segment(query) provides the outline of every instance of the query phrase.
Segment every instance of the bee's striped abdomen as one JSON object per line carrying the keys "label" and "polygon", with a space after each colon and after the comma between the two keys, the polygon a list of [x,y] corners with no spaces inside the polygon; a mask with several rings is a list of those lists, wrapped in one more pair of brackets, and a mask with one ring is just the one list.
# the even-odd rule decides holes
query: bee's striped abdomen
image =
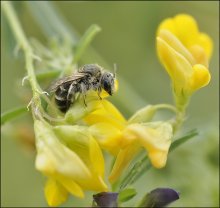
{"label": "bee's striped abdomen", "polygon": [[[64,86],[62,85],[56,90],[55,95],[55,101],[57,105],[61,112],[62,111],[64,113],[68,110],[72,102],[73,96],[73,94],[71,94],[68,96],[68,93],[69,86]],[[67,99],[67,95],[68,97]]]}

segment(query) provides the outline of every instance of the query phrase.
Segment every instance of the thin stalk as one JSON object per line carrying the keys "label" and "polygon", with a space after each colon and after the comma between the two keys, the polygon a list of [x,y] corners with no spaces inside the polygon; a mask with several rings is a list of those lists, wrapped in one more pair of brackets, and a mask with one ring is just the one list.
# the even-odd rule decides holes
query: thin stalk
{"label": "thin stalk", "polygon": [[91,25],[87,31],[85,33],[81,39],[80,39],[78,44],[77,45],[74,58],[73,63],[74,64],[78,63],[78,62],[82,55],[85,51],[97,33],[101,31],[101,28],[97,25]]}
{"label": "thin stalk", "polygon": [[31,47],[24,33],[20,24],[13,8],[10,2],[6,1],[5,1],[3,2],[2,3],[2,8],[7,18],[18,44],[24,52],[25,56],[25,60],[27,73],[27,77],[30,83],[33,95],[33,100],[32,100],[35,104],[36,106],[40,106],[41,101],[40,100],[40,95],[43,95],[44,92],[43,92],[38,84],[35,74],[34,69],[34,64],[33,64],[35,56]]}
{"label": "thin stalk", "polygon": [[27,72],[29,81],[30,82],[33,93],[34,99],[37,98],[40,93],[42,93],[42,91],[38,84],[35,76],[33,63],[34,59],[35,56],[29,43],[26,37],[18,20],[14,10],[10,2],[6,1],[5,1],[3,2],[2,3],[2,8],[5,13],[6,16],[17,41],[19,46],[21,47],[24,52],[25,55],[26,67]]}
{"label": "thin stalk", "polygon": [[68,75],[72,73],[72,66],[73,66],[78,63],[81,58],[81,57],[94,38],[97,33],[101,31],[101,28],[97,25],[91,25],[88,30],[87,30],[83,36],[79,41],[77,44],[74,55],[74,57],[73,61],[70,66],[65,68],[60,75],[60,77],[63,77],[64,75]]}
{"label": "thin stalk", "polygon": [[[2,4],[3,11],[4,11],[12,30],[14,34],[18,44],[21,48],[23,51],[25,55],[25,60],[27,73],[27,77],[31,86],[33,97],[30,103],[32,107],[32,114],[34,120],[36,118],[35,114],[38,109],[42,109],[40,96],[42,95],[44,98],[44,93],[38,84],[36,76],[34,70],[34,60],[36,57],[24,33],[20,24],[13,8],[11,4],[11,2],[3,1]],[[35,109],[33,109],[33,106],[35,106]],[[39,112],[38,115],[39,117]]]}
{"label": "thin stalk", "polygon": [[167,104],[159,104],[154,106],[156,107],[154,108],[161,109],[167,109],[172,111],[176,113],[178,112],[176,108],[174,106]]}
{"label": "thin stalk", "polygon": [[11,120],[21,115],[26,113],[27,111],[26,105],[25,107],[23,106],[24,107],[19,107],[3,113],[1,115],[1,125],[2,125]]}

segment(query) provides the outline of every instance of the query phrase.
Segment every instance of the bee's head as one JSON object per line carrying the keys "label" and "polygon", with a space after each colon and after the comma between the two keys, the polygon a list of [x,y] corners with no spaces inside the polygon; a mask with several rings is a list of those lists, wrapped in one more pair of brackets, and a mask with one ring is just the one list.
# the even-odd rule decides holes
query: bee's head
{"label": "bee's head", "polygon": [[101,77],[101,87],[110,95],[112,95],[114,92],[115,76],[116,75],[109,72],[104,72]]}

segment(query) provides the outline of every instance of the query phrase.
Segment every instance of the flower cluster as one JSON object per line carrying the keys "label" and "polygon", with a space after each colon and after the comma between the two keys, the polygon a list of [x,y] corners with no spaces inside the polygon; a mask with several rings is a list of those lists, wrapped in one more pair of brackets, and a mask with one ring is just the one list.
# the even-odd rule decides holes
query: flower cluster
{"label": "flower cluster", "polygon": [[56,206],[65,201],[69,192],[75,196],[82,198],[84,195],[83,190],[107,191],[107,186],[104,181],[104,160],[99,146],[94,138],[84,133],[76,127],[66,126],[56,126],[52,127],[42,121],[36,120],[34,126],[36,137],[37,154],[36,163],[36,168],[43,173],[49,178],[45,187],[45,193],[49,206]]}
{"label": "flower cluster", "polygon": [[213,46],[211,38],[206,34],[199,31],[197,24],[193,17],[189,15],[183,14],[179,14],[173,18],[169,18],[164,20],[159,26],[157,33],[157,47],[158,55],[161,61],[169,75],[172,81],[175,96],[178,108],[186,103],[187,98],[191,96],[193,92],[205,86],[209,83],[211,76],[208,69],[209,65],[209,60],[211,56]]}
{"label": "flower cluster", "polygon": [[[47,201],[50,206],[57,206],[62,203],[67,199],[68,193],[81,198],[84,196],[84,191],[89,190],[100,192],[109,190],[105,177],[105,164],[102,149],[115,157],[115,161],[111,171],[108,177],[111,183],[115,183],[138,152],[145,148],[148,157],[152,165],[157,168],[161,168],[165,166],[169,149],[174,133],[175,122],[179,122],[178,120],[154,121],[153,118],[156,112],[161,108],[165,108],[169,105],[149,105],[139,110],[129,119],[125,119],[124,117],[114,105],[105,99],[100,100],[95,92],[89,92],[87,96],[87,107],[84,106],[83,101],[79,99],[68,111],[65,115],[62,123],[58,123],[51,125],[42,120],[36,120],[34,125],[36,137],[37,151],[36,168],[48,177],[45,189],[45,193]],[[159,57],[161,61],[172,80],[177,109],[173,106],[169,106],[175,113],[184,105],[193,92],[206,85],[210,80],[210,74],[208,70],[208,61],[210,58],[212,50],[212,40],[205,34],[199,32],[196,22],[190,15],[177,15],[176,17],[164,20],[160,25],[157,32],[157,49]]]}

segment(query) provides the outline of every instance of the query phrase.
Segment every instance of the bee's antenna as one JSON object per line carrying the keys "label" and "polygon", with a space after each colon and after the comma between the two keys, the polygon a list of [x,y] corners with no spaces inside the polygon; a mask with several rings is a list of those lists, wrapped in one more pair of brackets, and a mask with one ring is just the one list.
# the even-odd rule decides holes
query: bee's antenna
{"label": "bee's antenna", "polygon": [[115,79],[116,77],[117,65],[116,63],[113,64],[114,69],[114,73],[113,74]]}

